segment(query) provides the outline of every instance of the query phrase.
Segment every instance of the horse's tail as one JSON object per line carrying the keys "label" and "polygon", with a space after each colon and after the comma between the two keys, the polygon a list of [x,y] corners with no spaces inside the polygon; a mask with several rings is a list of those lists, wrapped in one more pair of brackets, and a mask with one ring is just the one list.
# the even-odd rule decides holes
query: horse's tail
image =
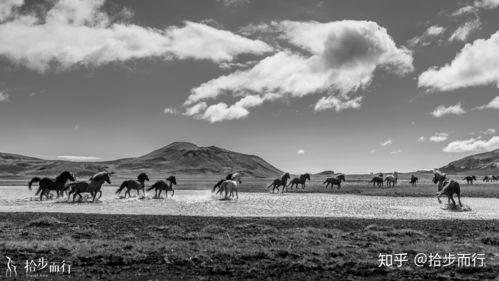
{"label": "horse's tail", "polygon": [[322,183],[325,184],[329,181],[329,178],[328,178]]}
{"label": "horse's tail", "polygon": [[30,191],[32,188],[32,184],[36,182],[40,182],[42,180],[38,177],[35,177],[29,182],[28,187]]}
{"label": "horse's tail", "polygon": [[154,183],[151,187],[150,187],[145,191],[149,191],[153,189],[156,189],[159,184],[159,182]]}
{"label": "horse's tail", "polygon": [[119,188],[116,192],[116,194],[119,194],[126,186],[127,188],[127,181],[126,181],[122,182],[122,183]]}
{"label": "horse's tail", "polygon": [[274,182],[272,182],[268,187],[267,185],[267,189],[271,188],[270,187],[274,185]]}
{"label": "horse's tail", "polygon": [[215,191],[217,187],[221,187],[222,183],[226,180],[224,179],[219,180],[213,187],[212,190],[213,193]]}

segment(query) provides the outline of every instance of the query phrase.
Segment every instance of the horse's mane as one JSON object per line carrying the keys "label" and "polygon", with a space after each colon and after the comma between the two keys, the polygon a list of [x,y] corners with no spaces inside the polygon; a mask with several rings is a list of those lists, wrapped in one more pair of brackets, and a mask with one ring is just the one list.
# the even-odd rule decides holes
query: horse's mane
{"label": "horse's mane", "polygon": [[69,174],[69,175],[72,174],[68,171],[65,171],[63,172],[55,178],[56,181],[60,180],[62,177]]}
{"label": "horse's mane", "polygon": [[93,175],[90,179],[91,181],[94,180],[99,180],[103,177],[109,174],[107,173],[109,172],[100,172],[98,173]]}

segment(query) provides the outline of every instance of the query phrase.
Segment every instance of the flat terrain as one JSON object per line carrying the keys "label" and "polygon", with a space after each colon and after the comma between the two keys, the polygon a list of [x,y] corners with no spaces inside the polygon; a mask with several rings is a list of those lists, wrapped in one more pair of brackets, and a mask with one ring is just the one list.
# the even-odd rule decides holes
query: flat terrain
{"label": "flat terrain", "polygon": [[[62,274],[48,273],[44,280],[247,280],[335,280],[493,280],[499,276],[499,222],[495,220],[436,220],[430,221],[333,218],[240,218],[161,216],[100,215],[88,214],[0,213],[0,239],[1,263],[6,264],[5,256],[9,256],[17,264],[19,277],[25,276],[23,265],[26,259],[46,258],[50,262],[64,260],[72,265],[70,278]],[[448,267],[415,267],[413,259],[417,253],[438,253],[442,255],[449,253],[485,254],[485,267],[459,267],[455,264]],[[408,253],[409,261],[400,268],[379,267],[378,256],[384,254]]]}
{"label": "flat terrain", "polygon": [[[324,189],[323,181],[329,176],[323,175],[312,175],[312,181],[306,183],[306,189],[288,189],[288,192],[296,193],[299,192],[312,193],[323,192],[343,194],[351,194],[381,196],[389,196],[434,197],[438,187],[430,181],[433,175],[428,173],[417,174],[420,180],[416,187],[411,186],[409,183],[410,174],[402,174],[396,187],[392,187],[374,188],[369,181],[372,177],[371,175],[347,175],[347,181],[342,184],[342,189],[333,188]],[[462,196],[468,197],[499,198],[499,182],[493,182],[485,183],[481,181],[481,177],[472,185],[467,185],[463,179],[464,175],[449,175],[449,177],[457,180],[461,186]],[[174,188],[189,190],[211,190],[212,186],[222,177],[206,176],[197,176],[177,175],[178,185]],[[242,192],[270,192],[267,187],[273,180],[273,178],[252,178],[242,178],[243,183],[237,188]],[[0,186],[27,186],[30,178],[8,177],[3,177],[0,181]],[[112,185],[116,186],[126,179],[133,179],[135,175],[131,175],[124,177],[121,175],[116,175],[112,177]],[[152,178],[146,183],[146,187],[152,185],[155,181],[161,178]],[[78,180],[85,180],[88,178],[78,178]]]}

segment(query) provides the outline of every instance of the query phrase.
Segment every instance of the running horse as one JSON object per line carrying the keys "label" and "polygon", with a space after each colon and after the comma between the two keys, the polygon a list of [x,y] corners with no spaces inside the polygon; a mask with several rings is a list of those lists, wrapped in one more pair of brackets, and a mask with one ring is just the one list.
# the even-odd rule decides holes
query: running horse
{"label": "running horse", "polygon": [[221,188],[222,183],[226,181],[227,180],[231,180],[234,173],[229,173],[225,178],[220,180],[213,186],[212,191],[213,192],[217,191],[216,192],[217,195],[222,193],[223,190]]}
{"label": "running horse", "polygon": [[460,186],[458,182],[452,179],[447,179],[446,174],[436,170],[434,172],[434,176],[433,180],[434,184],[438,184],[438,191],[436,196],[439,203],[441,203],[440,197],[444,195],[448,196],[448,202],[452,201],[455,208],[456,207],[456,203],[453,197],[453,194],[456,194],[458,199],[459,204],[461,207],[463,206],[460,200],[461,193]]}
{"label": "running horse", "polygon": [[104,182],[111,184],[110,175],[114,173],[104,172],[99,172],[91,177],[88,181],[81,181],[73,183],[68,184],[64,189],[70,189],[68,196],[68,201],[73,193],[73,200],[74,202],[77,195],[82,199],[81,193],[90,193],[93,198],[92,203],[96,200],[97,193],[99,193],[97,200],[103,195],[101,189]]}
{"label": "running horse", "polygon": [[413,187],[417,186],[418,179],[419,178],[413,175],[411,175],[410,183]]}
{"label": "running horse", "polygon": [[290,178],[290,174],[289,173],[285,173],[280,179],[275,179],[267,188],[268,190],[271,186],[272,188],[272,192],[273,194],[276,188],[277,190],[278,193],[279,191],[279,187],[283,186],[282,192],[284,192],[284,188],[286,187],[287,183]]}
{"label": "running horse", "polygon": [[289,187],[293,188],[293,186],[296,186],[296,189],[298,189],[298,184],[300,184],[303,190],[305,188],[306,182],[308,179],[309,181],[311,180],[310,175],[309,173],[301,174],[299,178],[293,178],[290,183],[286,186],[286,191],[288,186]]}
{"label": "running horse", "polygon": [[369,183],[373,183],[373,187],[375,187],[377,185],[378,187],[382,187],[384,182],[383,175],[382,173],[378,174],[377,176],[373,177],[371,181],[369,181]]}
{"label": "running horse", "polygon": [[236,193],[236,199],[238,199],[238,193],[237,188],[238,184],[242,184],[241,177],[242,176],[238,173],[233,173],[230,180],[224,180],[221,184],[219,189],[225,191],[225,199],[229,199],[227,197],[228,192],[231,197],[234,197],[234,190]]}
{"label": "running horse", "polygon": [[[174,196],[174,192],[173,185],[177,185],[177,182],[175,176],[170,176],[165,180],[169,182],[168,183],[162,180],[160,180],[153,184],[147,191],[149,191],[153,189],[155,190],[155,197],[153,198],[160,199],[161,197],[161,193],[164,189],[165,190],[166,196],[167,199],[168,190],[172,192],[172,197]],[[159,190],[159,195],[158,193]]]}
{"label": "running horse", "polygon": [[149,181],[147,174],[143,173],[142,173],[137,176],[137,180],[129,180],[123,181],[119,188],[116,192],[116,194],[120,194],[120,192],[126,188],[125,197],[126,199],[127,193],[131,198],[130,190],[134,189],[137,190],[137,197],[140,193],[140,190],[142,190],[145,197],[145,181]]}
{"label": "running horse", "polygon": [[387,187],[394,187],[398,180],[398,174],[399,173],[395,172],[391,175],[387,175],[384,181],[385,182],[386,182]]}
{"label": "running horse", "polygon": [[337,185],[337,189],[339,189],[341,188],[341,184],[342,180],[344,182],[346,181],[345,176],[344,174],[340,174],[335,177],[331,177],[326,179],[323,183],[324,184],[326,184],[326,188],[325,186],[326,190],[330,184],[331,185],[331,189],[333,189],[334,185]]}
{"label": "running horse", "polygon": [[74,182],[75,180],[74,176],[68,171],[64,171],[58,176],[55,179],[46,177],[41,179],[39,177],[35,177],[29,182],[28,187],[30,191],[32,188],[32,184],[37,182],[39,183],[39,187],[35,195],[40,194],[40,202],[43,196],[47,191],[47,198],[51,190],[55,190],[57,193],[57,199],[61,195],[68,180]]}
{"label": "running horse", "polygon": [[471,184],[472,186],[473,182],[473,181],[477,181],[477,179],[474,175],[472,176],[467,176],[463,179],[466,180],[467,184]]}

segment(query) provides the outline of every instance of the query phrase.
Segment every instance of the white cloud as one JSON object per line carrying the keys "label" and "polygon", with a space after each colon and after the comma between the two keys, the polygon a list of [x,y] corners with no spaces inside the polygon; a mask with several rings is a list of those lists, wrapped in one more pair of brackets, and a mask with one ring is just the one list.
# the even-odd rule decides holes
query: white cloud
{"label": "white cloud", "polygon": [[[219,122],[225,120],[241,119],[246,117],[250,114],[248,109],[262,104],[266,98],[258,95],[250,95],[242,98],[233,105],[229,106],[225,103],[221,102],[217,104],[211,105],[207,107],[201,103],[200,110],[194,110],[199,112],[191,115],[195,115],[195,118],[200,119],[206,120],[212,123]],[[202,115],[198,113],[203,110],[205,111]],[[194,105],[194,106],[188,109],[189,110],[198,105]]]}
{"label": "white cloud", "polygon": [[250,3],[252,1],[248,0],[217,0],[217,2],[221,3],[226,7],[237,7],[246,5]]}
{"label": "white cloud", "polygon": [[418,138],[417,141],[418,142],[425,142],[426,141],[426,137],[422,136]]}
{"label": "white cloud", "polygon": [[23,5],[24,1],[25,0],[3,0],[0,4],[0,22],[5,20],[12,16],[12,15],[16,9]]}
{"label": "white cloud", "polygon": [[300,155],[305,153],[306,152],[302,149],[299,149],[297,152],[297,154],[301,154]]}
{"label": "white cloud", "polygon": [[429,140],[429,141],[434,142],[443,142],[447,140],[449,135],[448,133],[436,133],[436,134],[430,137]]}
{"label": "white cloud", "polygon": [[262,41],[249,39],[225,30],[220,30],[205,24],[186,21],[182,27],[171,26],[163,30],[117,21],[103,11],[104,0],[59,0],[41,17],[33,13],[15,11],[10,14],[5,22],[0,22],[0,57],[4,57],[16,65],[21,65],[31,69],[43,72],[54,67],[58,69],[66,69],[77,65],[96,66],[113,62],[120,62],[135,59],[155,57],[166,59],[183,59],[187,58],[209,60],[219,63],[233,60],[237,56],[244,53],[261,54],[272,51],[272,47]]}
{"label": "white cloud", "polygon": [[432,111],[431,114],[432,115],[437,118],[447,115],[453,114],[456,115],[460,115],[466,113],[462,107],[460,102],[458,104],[451,106],[445,107],[447,106],[441,105],[439,106]]}
{"label": "white cloud", "polygon": [[176,114],[180,113],[178,109],[171,107],[167,107],[169,108],[165,108],[163,112],[166,114]]}
{"label": "white cloud", "polygon": [[[194,104],[227,95],[235,97],[246,96],[257,93],[263,95],[264,100],[271,100],[265,96],[270,92],[274,99],[297,98],[313,94],[325,94],[317,103],[315,107],[317,111],[333,108],[337,111],[347,108],[360,108],[361,97],[353,98],[349,97],[358,90],[366,88],[370,83],[377,68],[384,68],[401,75],[413,70],[411,51],[404,48],[398,48],[385,29],[373,22],[363,21],[341,21],[328,23],[283,21],[271,23],[273,30],[281,34],[276,37],[302,49],[301,53],[285,49],[263,59],[250,69],[236,71],[232,73],[206,82],[191,90],[191,94],[186,101],[184,105],[189,108]],[[223,111],[239,111],[232,116],[246,116],[250,112],[224,104],[217,103],[216,108]],[[198,119],[203,114],[197,114]]]}
{"label": "white cloud", "polygon": [[499,61],[499,30],[487,39],[477,39],[472,43],[466,44],[463,48],[450,63],[440,68],[433,67],[428,69],[419,76],[418,82],[418,86],[427,88],[430,90],[448,91],[467,87],[494,84],[499,87],[499,64],[496,62]]}
{"label": "white cloud", "polygon": [[448,144],[442,151],[451,153],[472,152],[478,152],[494,150],[499,148],[499,136],[494,136],[487,140],[482,140],[477,138],[473,138],[466,140],[462,140],[454,141]]}
{"label": "white cloud", "polygon": [[373,153],[377,152],[377,150],[376,149],[372,149],[368,152]]}
{"label": "white cloud", "polygon": [[442,35],[447,29],[444,27],[436,25],[431,25],[433,26],[428,27],[426,31],[422,34],[418,36],[411,38],[413,39],[408,40],[408,45],[412,47],[418,46],[419,45],[423,46],[427,46],[431,44],[433,40],[434,40]]}
{"label": "white cloud", "polygon": [[316,104],[314,108],[315,111],[323,111],[329,109],[333,109],[338,112],[344,109],[352,108],[355,109],[359,109],[361,106],[362,97],[357,97],[350,100],[344,101],[339,98],[333,96],[330,96],[326,97],[322,97]]}
{"label": "white cloud", "polygon": [[491,128],[484,130],[480,131],[481,134],[488,135],[492,135],[496,133],[496,129],[492,128]]}
{"label": "white cloud", "polygon": [[476,108],[478,109],[499,109],[499,96],[497,96],[487,104],[479,107]]}
{"label": "white cloud", "polygon": [[10,95],[8,93],[1,91],[0,92],[0,102],[6,102],[10,100]]}
{"label": "white cloud", "polygon": [[387,140],[379,144],[382,146],[387,146],[393,144],[393,141],[390,139]]}
{"label": "white cloud", "polygon": [[455,16],[459,16],[467,14],[475,13],[475,14],[480,10],[491,10],[497,8],[499,5],[499,0],[477,0],[472,3],[474,4],[464,6],[459,9],[455,12],[452,14]]}
{"label": "white cloud", "polygon": [[471,34],[471,33],[480,29],[482,24],[479,18],[476,18],[476,19],[469,21],[466,22],[462,25],[457,28],[449,38],[449,41],[466,41]]}
{"label": "white cloud", "polygon": [[81,162],[90,161],[95,161],[100,159],[99,157],[87,156],[78,156],[68,155],[66,156],[58,156],[56,157],[63,160],[72,161],[78,161],[76,162],[83,161]]}
{"label": "white cloud", "polygon": [[390,154],[398,154],[402,152],[402,150],[393,150],[395,151],[391,151]]}

